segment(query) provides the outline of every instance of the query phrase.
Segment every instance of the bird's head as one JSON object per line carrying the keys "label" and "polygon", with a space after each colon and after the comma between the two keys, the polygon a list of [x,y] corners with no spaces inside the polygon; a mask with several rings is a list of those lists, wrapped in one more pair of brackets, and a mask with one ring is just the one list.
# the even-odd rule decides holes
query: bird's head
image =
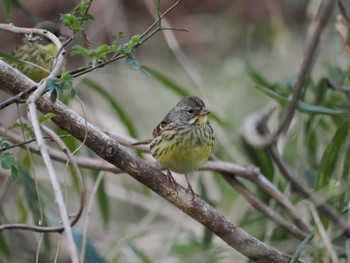
{"label": "bird's head", "polygon": [[207,122],[207,116],[210,112],[206,107],[203,101],[199,98],[195,96],[187,96],[182,99],[174,108],[176,112],[180,122],[183,124],[190,125],[197,125],[203,127]]}

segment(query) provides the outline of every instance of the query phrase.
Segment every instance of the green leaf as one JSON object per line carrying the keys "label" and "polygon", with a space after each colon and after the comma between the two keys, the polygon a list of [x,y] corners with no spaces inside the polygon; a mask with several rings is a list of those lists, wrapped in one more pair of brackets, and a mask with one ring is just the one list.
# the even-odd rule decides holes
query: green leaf
{"label": "green leaf", "polygon": [[60,19],[66,27],[70,28],[73,32],[73,37],[75,37],[76,36],[78,32],[83,31],[83,28],[84,29],[82,25],[84,21],[93,20],[94,18],[91,14],[87,13],[91,5],[92,1],[86,1],[81,4],[77,6],[74,10],[72,14],[60,14]]}
{"label": "green leaf", "polygon": [[[183,97],[191,95],[190,94],[187,89],[181,86],[173,80],[172,79],[156,70],[147,67],[147,75],[148,75],[164,85],[164,87],[168,89],[180,97]],[[223,126],[227,126],[227,124],[217,115],[214,112],[210,114],[210,118],[214,120],[218,123]],[[141,68],[143,67],[142,65]]]}
{"label": "green leaf", "polygon": [[125,52],[129,54],[133,51],[134,51],[134,49],[139,43],[140,39],[140,35],[136,35],[132,36],[130,40],[128,42],[126,46],[126,48]]}
{"label": "green leaf", "polygon": [[16,165],[11,167],[11,177],[13,181],[17,179],[18,175],[18,166],[16,162]]}
{"label": "green leaf", "polygon": [[[33,218],[34,222],[38,222],[41,218],[41,209],[43,209],[43,203],[39,202],[38,197],[39,193],[37,193],[36,183],[35,182],[32,177],[30,173],[21,167],[19,169],[18,178],[25,195],[25,199],[29,208],[32,213]],[[43,220],[42,224],[46,226],[47,222],[45,217],[43,214]]]}
{"label": "green leaf", "polygon": [[55,89],[51,92],[50,99],[52,103],[55,103],[56,102],[58,94],[57,93],[56,89]]}
{"label": "green leaf", "polygon": [[6,150],[8,147],[9,149],[10,144],[8,142],[8,138],[4,137],[0,137],[0,152]]}
{"label": "green leaf", "polygon": [[329,185],[331,179],[336,166],[340,150],[346,139],[348,135],[349,129],[349,122],[345,122],[337,131],[328,145],[320,161],[315,189],[316,190]]}
{"label": "green leaf", "polygon": [[[96,247],[93,241],[90,237],[87,237],[85,251],[84,259],[84,263],[106,263],[106,261],[100,253]],[[74,241],[78,248],[81,250],[82,245],[83,241],[83,233],[75,229],[74,228],[72,232],[74,240]]]}
{"label": "green leaf", "polygon": [[105,178],[101,178],[103,179],[101,180],[98,188],[97,193],[98,202],[101,214],[105,225],[109,222],[110,216],[110,204],[109,200],[110,200],[106,191],[105,182],[106,184]]}
{"label": "green leaf", "polygon": [[270,90],[277,90],[279,85],[271,83],[266,79],[257,71],[255,70],[251,64],[250,60],[249,55],[246,55],[245,58],[245,62],[246,70],[249,75],[256,85],[260,85],[260,86],[268,88]]}
{"label": "green leaf", "polygon": [[126,54],[126,63],[130,65],[131,65],[132,68],[136,70],[138,70],[140,68],[140,64],[134,56],[130,54]]}
{"label": "green leaf", "polygon": [[344,155],[345,157],[343,161],[343,167],[342,176],[343,180],[347,180],[348,174],[349,176],[350,166],[350,157],[349,159],[350,153],[350,145],[348,145],[345,155]]}
{"label": "green leaf", "polygon": [[182,87],[165,75],[153,69],[148,69],[149,72],[152,76],[153,77],[167,88],[173,92],[181,97],[184,97],[190,95],[186,88]]}
{"label": "green leaf", "polygon": [[148,257],[146,253],[130,242],[128,242],[128,246],[134,253],[139,259],[139,262],[147,263],[151,263],[154,261],[152,260]]}
{"label": "green leaf", "polygon": [[124,32],[119,32],[115,35],[112,35],[112,39],[116,41],[121,39],[124,38]]}
{"label": "green leaf", "polygon": [[2,262],[10,262],[10,247],[9,247],[3,234],[4,233],[0,233],[0,249],[1,253],[0,254],[4,255],[9,261],[5,261],[3,258],[4,261]]}
{"label": "green leaf", "polygon": [[19,212],[20,216],[21,222],[27,222],[28,218],[28,210],[24,203],[24,202],[23,198],[19,197],[21,198],[18,198],[17,204],[17,208]]}
{"label": "green leaf", "polygon": [[137,138],[138,137],[136,129],[131,119],[131,118],[128,117],[126,113],[122,107],[111,94],[104,89],[101,85],[94,81],[90,79],[86,78],[85,77],[82,81],[82,82],[100,95],[109,103],[122,122],[124,123],[128,131],[129,135],[135,138]]}
{"label": "green leaf", "polygon": [[55,88],[55,80],[53,78],[50,78],[46,79],[46,87],[49,91],[53,91]]}
{"label": "green leaf", "polygon": [[4,152],[0,153],[0,159],[1,167],[6,170],[11,170],[13,167],[16,168],[18,167],[18,165],[12,154],[8,152]]}
{"label": "green leaf", "polygon": [[298,262],[298,258],[300,257],[302,250],[306,249],[305,248],[311,241],[314,237],[314,235],[313,234],[309,234],[300,244],[297,249],[293,255],[292,260],[291,258],[290,263],[294,263]]}
{"label": "green leaf", "polygon": [[2,51],[0,51],[0,58],[4,58],[5,59],[7,63],[14,65],[16,65],[18,67],[25,65],[25,62],[13,56],[12,55]]}
{"label": "green leaf", "polygon": [[56,117],[56,114],[52,113],[47,113],[47,114],[39,116],[38,119],[40,123],[47,122],[51,120],[52,118]]}
{"label": "green leaf", "polygon": [[75,45],[72,47],[72,51],[70,52],[70,56],[72,57],[76,55],[81,54],[79,55],[89,56],[89,53],[87,49],[80,45]]}
{"label": "green leaf", "polygon": [[6,21],[9,21],[11,18],[11,0],[2,0],[4,8],[3,9],[3,13]]}
{"label": "green leaf", "polygon": [[[304,113],[315,115],[320,114],[334,116],[338,116],[349,115],[350,113],[350,109],[344,109],[340,108],[336,109],[329,108],[322,106],[315,105],[302,102],[299,101],[297,105],[297,110]],[[264,93],[282,105],[287,106],[290,102],[291,101],[287,98],[282,96],[276,92],[269,89],[263,86],[259,85],[255,85],[256,88]]]}
{"label": "green leaf", "polygon": [[119,46],[114,44],[110,45],[103,44],[98,46],[94,49],[87,49],[83,47],[80,45],[76,45],[72,47],[72,52],[71,50],[70,56],[81,55],[85,56],[91,59],[101,60],[105,62],[108,60],[107,55],[114,53],[119,51]]}

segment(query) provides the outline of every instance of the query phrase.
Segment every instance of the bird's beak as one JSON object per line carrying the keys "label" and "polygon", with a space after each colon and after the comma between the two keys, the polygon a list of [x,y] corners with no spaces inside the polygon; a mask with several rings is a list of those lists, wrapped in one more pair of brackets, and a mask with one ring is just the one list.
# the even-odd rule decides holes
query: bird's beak
{"label": "bird's beak", "polygon": [[203,109],[202,108],[198,114],[200,116],[205,116],[211,113],[208,109],[204,108]]}

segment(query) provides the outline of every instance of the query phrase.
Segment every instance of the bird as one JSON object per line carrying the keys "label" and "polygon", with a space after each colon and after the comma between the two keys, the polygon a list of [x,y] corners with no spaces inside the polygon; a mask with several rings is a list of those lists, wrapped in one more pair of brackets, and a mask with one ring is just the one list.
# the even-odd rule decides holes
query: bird
{"label": "bird", "polygon": [[[54,59],[58,51],[56,47],[50,40],[42,36],[33,38],[31,41],[26,40],[14,50],[14,56],[19,62],[15,61],[11,63],[13,67],[17,68],[20,71],[35,82],[40,82],[44,78],[48,76],[51,69],[53,65]],[[35,26],[35,28],[47,30],[54,34],[58,37],[61,35],[60,29],[58,25],[51,21],[42,21]]]}
{"label": "bird", "polygon": [[208,120],[208,115],[210,112],[206,107],[204,102],[198,96],[186,96],[179,101],[166,115],[157,126],[153,129],[153,139],[137,143],[134,145],[150,143],[150,151],[153,157],[163,166],[167,169],[168,180],[176,187],[176,181],[172,176],[171,171],[185,175],[187,183],[187,191],[192,194],[193,199],[195,199],[195,193],[186,174],[201,167],[208,159],[212,151],[215,139],[213,130]]}

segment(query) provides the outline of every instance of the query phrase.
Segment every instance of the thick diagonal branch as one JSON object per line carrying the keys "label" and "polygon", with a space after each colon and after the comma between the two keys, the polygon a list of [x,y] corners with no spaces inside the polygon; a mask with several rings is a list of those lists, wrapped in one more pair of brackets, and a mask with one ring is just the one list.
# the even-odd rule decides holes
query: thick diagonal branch
{"label": "thick diagonal branch", "polygon": [[[89,123],[86,124],[85,120],[76,113],[68,108],[60,102],[52,103],[48,95],[44,95],[37,100],[37,109],[46,114],[50,112],[57,114],[53,120],[59,127],[67,131],[79,140],[83,141],[86,134],[85,143],[89,148],[102,158],[124,171],[138,181],[142,183],[190,216],[205,226],[229,245],[249,258],[257,262],[280,262],[290,262],[291,256],[274,248],[267,245],[251,236],[228,219],[217,210],[199,198],[193,203],[192,196],[183,188],[179,185],[176,191],[161,171],[151,166],[141,159],[129,153],[119,144],[113,139]],[[26,77],[2,61],[0,59],[0,87],[10,91],[14,94],[16,94],[30,87],[31,83]]]}

